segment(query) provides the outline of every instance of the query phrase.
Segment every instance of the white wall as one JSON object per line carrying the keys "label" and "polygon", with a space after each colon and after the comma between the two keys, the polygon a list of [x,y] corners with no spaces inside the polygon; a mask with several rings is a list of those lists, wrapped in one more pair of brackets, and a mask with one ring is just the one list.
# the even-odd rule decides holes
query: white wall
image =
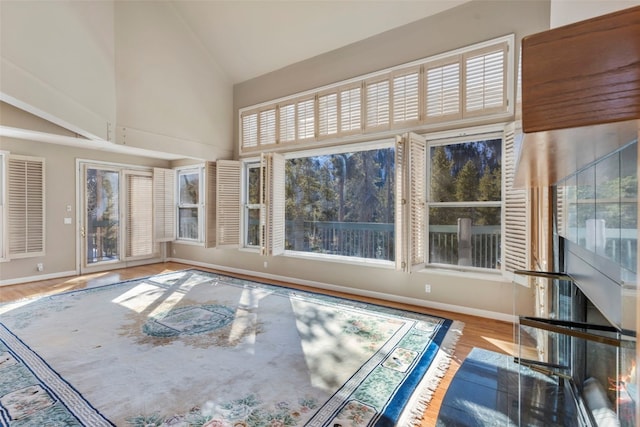
{"label": "white wall", "polygon": [[0,99],[89,138],[107,140],[120,144],[204,159],[230,158],[232,154],[233,92],[232,83],[168,2],[150,1],[4,1],[0,1],[0,56],[1,60]]}
{"label": "white wall", "polygon": [[550,27],[553,28],[588,19],[605,14],[635,6],[640,5],[640,1],[636,0],[628,0],[624,1],[618,0],[551,0],[551,14]]}
{"label": "white wall", "polygon": [[168,2],[117,1],[115,5],[116,74],[117,90],[117,142],[138,147],[178,153],[207,159],[228,158],[232,155],[232,108],[233,100],[232,83]]}
{"label": "white wall", "polygon": [[107,139],[107,125],[115,123],[116,113],[113,23],[114,25],[113,3],[105,2],[56,1],[52,2],[4,1],[0,2],[0,91],[5,101],[14,102],[59,124],[85,136]]}

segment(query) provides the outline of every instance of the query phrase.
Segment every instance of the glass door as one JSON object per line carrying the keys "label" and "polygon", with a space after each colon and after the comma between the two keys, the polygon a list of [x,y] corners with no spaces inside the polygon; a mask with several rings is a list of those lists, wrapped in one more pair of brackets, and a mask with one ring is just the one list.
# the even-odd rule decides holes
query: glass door
{"label": "glass door", "polygon": [[110,264],[121,262],[120,227],[120,175],[119,170],[89,165],[83,165],[82,203],[83,211],[81,229],[81,237],[82,269],[84,273],[93,270],[105,269],[105,264],[109,264],[109,268],[114,267]]}

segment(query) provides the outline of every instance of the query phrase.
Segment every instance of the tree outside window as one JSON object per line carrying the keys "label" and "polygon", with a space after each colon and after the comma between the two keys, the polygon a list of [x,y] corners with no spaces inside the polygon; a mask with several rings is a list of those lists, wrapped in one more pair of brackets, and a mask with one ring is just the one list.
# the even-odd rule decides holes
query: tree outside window
{"label": "tree outside window", "polygon": [[428,250],[428,262],[432,264],[444,264],[493,269],[500,268],[502,192],[502,138],[438,145],[432,145],[430,149],[430,178],[428,219],[429,223]]}
{"label": "tree outside window", "polygon": [[394,250],[394,148],[385,148],[350,153],[330,154],[290,159],[286,162],[286,222],[285,245],[288,250],[393,261],[395,257]]}

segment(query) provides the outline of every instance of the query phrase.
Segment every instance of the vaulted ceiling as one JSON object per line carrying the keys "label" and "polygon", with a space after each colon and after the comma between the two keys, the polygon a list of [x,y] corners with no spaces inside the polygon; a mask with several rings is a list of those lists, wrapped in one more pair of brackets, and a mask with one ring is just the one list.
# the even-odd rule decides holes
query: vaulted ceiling
{"label": "vaulted ceiling", "polygon": [[308,0],[281,1],[266,0],[171,0],[178,14],[192,30],[234,83],[239,83],[298,62],[341,47],[457,6],[470,0],[423,0],[419,1],[403,0]]}

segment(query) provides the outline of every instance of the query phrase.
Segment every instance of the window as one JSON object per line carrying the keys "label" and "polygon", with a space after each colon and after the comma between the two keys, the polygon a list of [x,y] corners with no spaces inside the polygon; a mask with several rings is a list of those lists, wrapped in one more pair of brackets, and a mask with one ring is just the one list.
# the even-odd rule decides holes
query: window
{"label": "window", "polygon": [[429,158],[428,226],[428,263],[492,269],[500,268],[502,216],[502,135],[495,135],[475,139],[451,142],[431,141],[428,152]]}
{"label": "window", "polygon": [[320,140],[336,139],[343,136],[375,132],[387,132],[391,129],[409,131],[432,131],[437,126],[460,124],[468,125],[479,122],[502,121],[512,115],[514,102],[510,102],[515,74],[513,55],[514,36],[510,35],[409,63],[378,71],[352,80],[340,82],[310,91],[293,95],[258,106],[251,106],[240,111],[241,136],[240,153],[275,151],[275,144],[290,143],[309,146]]}
{"label": "window", "polygon": [[388,127],[390,114],[389,97],[390,90],[389,85],[389,79],[367,82],[365,86],[366,126],[367,129],[380,128]]}
{"label": "window", "polygon": [[261,211],[260,196],[260,162],[254,162],[245,165],[246,186],[244,208],[244,223],[245,237],[243,246],[248,247],[259,248],[260,244],[260,215]]}
{"label": "window", "polygon": [[419,118],[419,80],[420,72],[419,67],[411,70],[406,70],[401,73],[397,74],[393,77],[393,118],[392,122],[395,125],[402,123],[406,124],[417,123]]}
{"label": "window", "polygon": [[460,108],[461,102],[461,81],[460,72],[461,66],[458,56],[442,63],[436,62],[424,67],[426,68],[425,76],[426,81],[425,90],[425,112],[426,120],[431,121],[440,121],[457,119],[462,117]]}
{"label": "window", "polygon": [[40,158],[14,155],[9,155],[7,165],[7,191],[8,255],[10,259],[45,255],[45,166],[44,159]]}
{"label": "window", "polygon": [[291,158],[286,161],[285,194],[286,198],[285,217],[286,222],[285,243],[286,250],[312,253],[391,261],[395,260],[394,233],[394,202],[395,198],[394,175],[394,147],[387,147],[340,153],[315,154],[310,156]]}
{"label": "window", "polygon": [[200,242],[202,235],[202,219],[203,201],[202,192],[203,178],[203,167],[192,168],[178,169],[177,174],[178,185],[177,189],[178,197],[177,209],[178,217],[178,239],[182,240]]}

